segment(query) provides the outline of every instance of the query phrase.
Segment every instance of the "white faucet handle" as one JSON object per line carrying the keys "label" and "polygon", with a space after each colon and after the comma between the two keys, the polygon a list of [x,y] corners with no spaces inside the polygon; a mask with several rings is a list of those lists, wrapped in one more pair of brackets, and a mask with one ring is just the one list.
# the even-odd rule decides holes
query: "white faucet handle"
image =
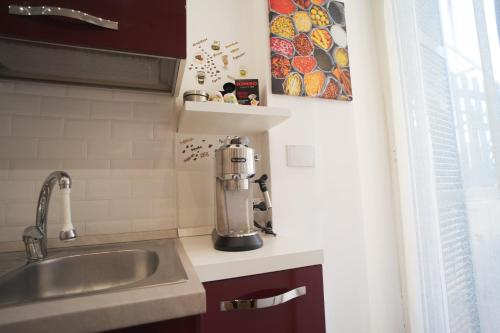
{"label": "white faucet handle", "polygon": [[63,224],[62,229],[60,232],[60,240],[71,240],[77,237],[76,231],[72,223],[71,213],[70,198],[70,194],[71,188],[68,187],[60,189],[61,193],[62,203],[62,212]]}

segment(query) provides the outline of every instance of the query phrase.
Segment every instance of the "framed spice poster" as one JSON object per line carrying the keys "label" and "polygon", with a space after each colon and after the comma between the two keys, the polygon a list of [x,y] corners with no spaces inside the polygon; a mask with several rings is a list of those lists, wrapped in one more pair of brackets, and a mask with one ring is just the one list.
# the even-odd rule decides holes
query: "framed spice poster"
{"label": "framed spice poster", "polygon": [[269,0],[269,9],[272,85],[272,93],[296,96],[302,96],[351,101],[352,97],[348,47],[344,6],[342,2],[331,0]]}

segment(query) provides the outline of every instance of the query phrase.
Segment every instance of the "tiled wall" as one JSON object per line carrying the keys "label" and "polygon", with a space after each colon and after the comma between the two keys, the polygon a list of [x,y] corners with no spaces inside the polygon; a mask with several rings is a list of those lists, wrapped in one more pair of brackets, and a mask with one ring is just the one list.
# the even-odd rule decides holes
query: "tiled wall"
{"label": "tiled wall", "polygon": [[[68,171],[73,178],[72,199],[73,221],[81,235],[99,234],[176,228],[176,178],[174,168],[174,136],[175,122],[174,99],[162,94],[133,92],[118,90],[14,81],[0,81],[0,241],[19,240],[25,227],[34,223],[36,201],[42,181],[51,171],[59,169]],[[61,221],[57,189],[50,206],[49,221],[49,233],[52,237],[58,234]]]}

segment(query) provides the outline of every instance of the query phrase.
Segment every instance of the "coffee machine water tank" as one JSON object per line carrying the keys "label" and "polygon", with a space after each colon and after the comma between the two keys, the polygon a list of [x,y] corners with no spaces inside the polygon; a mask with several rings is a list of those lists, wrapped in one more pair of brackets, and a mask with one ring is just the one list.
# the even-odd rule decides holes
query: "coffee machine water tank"
{"label": "coffee machine water tank", "polygon": [[262,247],[262,239],[254,227],[253,198],[253,193],[251,185],[251,178],[255,176],[255,162],[257,158],[254,149],[249,147],[249,142],[248,138],[228,137],[223,145],[215,151],[216,163],[216,226],[213,235],[215,249],[225,251],[244,251]]}

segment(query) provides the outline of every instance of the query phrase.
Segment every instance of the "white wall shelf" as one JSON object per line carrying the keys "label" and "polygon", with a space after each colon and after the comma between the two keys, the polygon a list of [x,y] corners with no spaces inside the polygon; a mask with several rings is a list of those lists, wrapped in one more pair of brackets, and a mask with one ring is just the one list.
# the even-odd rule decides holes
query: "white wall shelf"
{"label": "white wall shelf", "polygon": [[220,134],[251,135],[262,133],[283,122],[290,118],[291,114],[290,110],[282,108],[267,107],[261,106],[249,106],[245,105],[211,102],[194,102],[186,101],[179,116],[178,129],[179,133]]}

